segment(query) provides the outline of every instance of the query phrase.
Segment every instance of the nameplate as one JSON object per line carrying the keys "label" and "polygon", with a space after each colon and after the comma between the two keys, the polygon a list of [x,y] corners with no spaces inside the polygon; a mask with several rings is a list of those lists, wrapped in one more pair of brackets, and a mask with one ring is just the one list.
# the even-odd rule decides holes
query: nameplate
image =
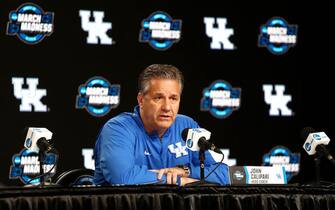
{"label": "nameplate", "polygon": [[282,166],[230,166],[229,169],[230,181],[231,185],[235,185],[235,184],[239,185],[248,184],[260,185],[273,184],[287,184],[286,172],[284,167]]}

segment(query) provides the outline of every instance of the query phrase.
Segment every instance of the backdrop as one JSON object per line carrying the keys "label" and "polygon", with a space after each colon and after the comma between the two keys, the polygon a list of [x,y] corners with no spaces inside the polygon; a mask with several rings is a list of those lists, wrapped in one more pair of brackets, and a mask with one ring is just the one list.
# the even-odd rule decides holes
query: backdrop
{"label": "backdrop", "polygon": [[[313,127],[318,131],[324,131],[330,138],[335,136],[331,121],[334,115],[333,84],[331,73],[333,66],[332,52],[334,45],[329,29],[332,24],[325,5],[303,5],[290,2],[273,2],[251,4],[208,1],[203,2],[127,1],[123,3],[110,1],[35,1],[27,2],[14,0],[0,2],[0,32],[1,60],[0,67],[1,127],[0,157],[1,163],[0,182],[7,186],[20,183],[8,178],[13,155],[21,152],[26,136],[26,127],[46,127],[52,132],[54,144],[59,152],[57,174],[69,169],[87,167],[92,163],[91,150],[94,146],[96,137],[101,127],[107,120],[120,113],[132,111],[137,102],[137,76],[147,66],[154,63],[172,64],[179,68],[185,76],[185,86],[182,97],[180,113],[191,116],[203,127],[212,132],[212,141],[225,151],[227,163],[239,165],[263,165],[263,157],[277,146],[282,145],[292,153],[300,153],[300,173],[290,181],[306,183],[314,180],[313,156],[308,156],[302,147],[304,140],[300,136],[301,129],[307,126]],[[321,176],[324,181],[333,181],[334,168],[325,158],[321,160]],[[88,97],[93,95],[98,102],[89,102]],[[331,141],[327,148],[332,152],[334,147]],[[314,13],[322,9],[322,13]]]}

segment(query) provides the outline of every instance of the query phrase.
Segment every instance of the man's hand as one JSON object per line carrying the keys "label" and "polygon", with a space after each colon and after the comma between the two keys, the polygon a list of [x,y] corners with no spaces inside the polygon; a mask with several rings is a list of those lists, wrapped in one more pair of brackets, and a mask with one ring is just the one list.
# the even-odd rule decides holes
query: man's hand
{"label": "man's hand", "polygon": [[159,174],[157,177],[160,181],[165,173],[166,177],[166,183],[169,184],[176,184],[178,175],[180,177],[187,177],[187,175],[184,169],[176,167],[172,167],[174,168],[165,168],[157,170],[148,170]]}
{"label": "man's hand", "polygon": [[185,186],[187,184],[192,183],[198,181],[199,181],[199,180],[191,178],[185,177],[181,177],[180,180],[181,184],[180,182],[180,186]]}

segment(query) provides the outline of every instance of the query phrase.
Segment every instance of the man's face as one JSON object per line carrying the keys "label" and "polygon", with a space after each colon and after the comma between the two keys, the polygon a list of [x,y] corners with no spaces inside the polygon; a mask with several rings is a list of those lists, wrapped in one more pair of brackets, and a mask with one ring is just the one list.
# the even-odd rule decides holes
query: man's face
{"label": "man's face", "polygon": [[159,136],[162,136],[164,133],[171,125],[174,121],[179,109],[180,99],[181,87],[178,80],[166,79],[153,79],[149,81],[149,88],[147,92],[143,94],[139,93],[137,98],[143,123],[146,131],[150,133],[154,131],[158,132]]}

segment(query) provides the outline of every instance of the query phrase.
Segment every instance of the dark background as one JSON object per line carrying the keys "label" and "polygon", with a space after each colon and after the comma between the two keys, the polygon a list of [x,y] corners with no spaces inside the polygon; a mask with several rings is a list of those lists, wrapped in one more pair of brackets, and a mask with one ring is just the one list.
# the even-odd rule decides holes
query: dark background
{"label": "dark background", "polygon": [[[212,139],[216,145],[222,148],[230,149],[230,158],[237,158],[237,165],[261,165],[263,155],[276,145],[284,145],[293,152],[301,152],[301,172],[291,182],[307,183],[314,180],[313,158],[305,153],[302,148],[304,140],[300,138],[301,128],[312,125],[317,131],[325,131],[330,138],[335,137],[331,121],[334,115],[333,82],[333,54],[334,44],[331,29],[333,22],[327,10],[329,6],[316,2],[312,4],[300,4],[288,1],[272,1],[252,3],[221,1],[201,1],[201,3],[184,1],[135,1],[122,3],[109,1],[30,1],[37,4],[45,11],[54,12],[54,33],[36,45],[27,45],[14,36],[6,36],[6,29],[9,12],[18,8],[24,2],[12,0],[0,2],[0,47],[1,51],[0,76],[0,105],[1,127],[0,158],[1,162],[0,183],[11,185],[19,183],[8,178],[12,155],[19,152],[23,147],[25,136],[25,127],[45,127],[53,132],[53,139],[60,154],[58,166],[58,174],[69,169],[83,167],[82,148],[93,148],[96,136],[101,126],[110,118],[124,111],[132,111],[137,102],[137,76],[147,66],[154,63],[164,63],[176,65],[184,74],[186,83],[179,112],[193,117],[203,127],[212,132]],[[75,104],[78,87],[94,76],[103,76],[112,84],[121,84],[120,105],[101,118],[93,117],[84,109],[76,109]],[[142,20],[157,10],[165,11],[174,19],[182,19],[182,39],[166,51],[157,51],[147,44],[138,42]],[[200,103],[203,89],[219,78],[231,83],[232,87],[242,89],[241,108],[225,119],[216,119],[208,112],[200,112]],[[257,48],[259,27],[275,16],[283,17],[289,24],[298,24],[298,44],[283,55],[273,55],[265,48]],[[38,88],[47,90],[47,96],[42,100],[49,110],[45,113],[19,111],[20,100],[16,99],[13,94],[12,77],[39,77]],[[82,30],[79,10],[90,10],[105,11],[104,22],[112,22],[112,29],[107,34],[116,42],[112,45],[86,44],[87,32]],[[203,20],[205,16],[227,18],[227,28],[232,28],[234,32],[230,39],[237,49],[233,50],[210,50],[211,39],[206,36]],[[264,101],[263,84],[284,84],[286,88],[285,94],[292,95],[292,101],[287,105],[295,114],[290,117],[281,116],[275,117],[268,116],[269,106]],[[322,179],[326,181],[334,181],[334,167],[323,158],[321,170]],[[328,147],[334,155],[334,144],[331,142]]]}

